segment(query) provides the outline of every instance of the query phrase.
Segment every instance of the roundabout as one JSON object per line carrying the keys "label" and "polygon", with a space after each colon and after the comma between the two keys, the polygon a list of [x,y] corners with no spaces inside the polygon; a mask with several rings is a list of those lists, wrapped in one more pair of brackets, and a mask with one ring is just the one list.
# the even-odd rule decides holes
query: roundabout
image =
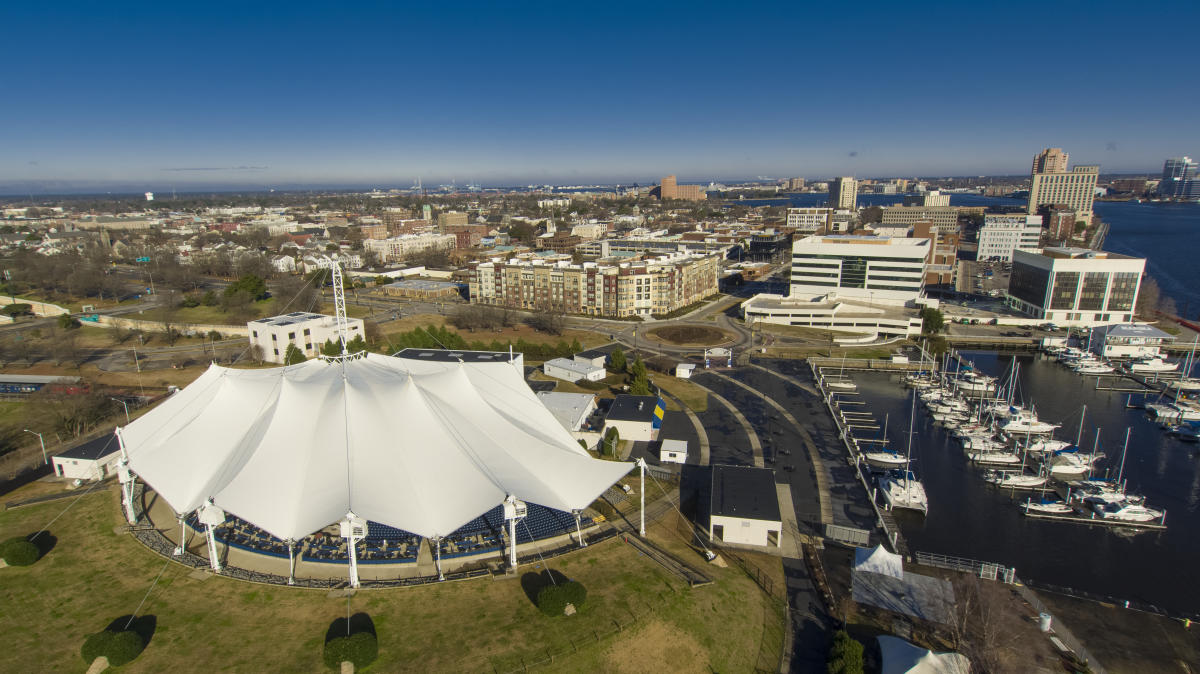
{"label": "roundabout", "polygon": [[737,336],[716,326],[689,324],[676,324],[649,329],[644,333],[645,337],[656,342],[673,346],[723,346],[737,342]]}

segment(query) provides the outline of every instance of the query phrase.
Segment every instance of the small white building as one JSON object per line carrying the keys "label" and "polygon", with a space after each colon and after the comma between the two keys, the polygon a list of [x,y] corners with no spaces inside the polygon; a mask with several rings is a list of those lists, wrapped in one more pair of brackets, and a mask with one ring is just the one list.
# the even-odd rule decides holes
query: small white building
{"label": "small white building", "polygon": [[576,359],[557,358],[544,362],[543,371],[547,376],[571,382],[575,382],[580,380],[597,381],[605,378],[606,371],[603,365],[597,366],[588,362],[582,362]]}
{"label": "small white building", "polygon": [[109,434],[84,443],[51,458],[54,474],[58,477],[72,480],[76,479],[98,481],[116,473],[118,462],[120,458],[120,445],[115,434]]}
{"label": "small white building", "polygon": [[667,439],[662,441],[659,450],[659,457],[660,463],[672,463],[685,464],[687,460],[687,442],[683,440],[677,440]]}
{"label": "small white building", "polygon": [[567,431],[574,432],[584,430],[588,420],[597,408],[596,396],[592,394],[545,391],[538,391],[537,397]]}
{"label": "small white building", "polygon": [[[262,350],[263,361],[283,364],[288,344],[293,343],[307,359],[320,355],[320,349],[327,340],[338,341],[337,322],[334,316],[305,312],[293,312],[288,314],[250,321],[247,325],[251,347],[259,346]],[[347,318],[347,342],[360,335],[365,336],[363,319]]]}
{"label": "small white building", "polygon": [[1104,358],[1123,358],[1136,359],[1160,357],[1163,355],[1160,350],[1163,345],[1174,340],[1173,336],[1150,325],[1138,324],[1112,324],[1092,328],[1089,341],[1093,352]]}
{"label": "small white building", "polygon": [[275,271],[281,273],[292,273],[296,271],[296,261],[294,257],[281,255],[280,256],[271,257],[271,264]]}
{"label": "small white building", "polygon": [[708,534],[711,542],[779,549],[782,543],[782,521],[773,470],[746,466],[714,465],[712,469]]}
{"label": "small white building", "polygon": [[676,365],[675,372],[675,377],[683,379],[690,379],[696,367],[696,365],[692,363],[681,363]]}

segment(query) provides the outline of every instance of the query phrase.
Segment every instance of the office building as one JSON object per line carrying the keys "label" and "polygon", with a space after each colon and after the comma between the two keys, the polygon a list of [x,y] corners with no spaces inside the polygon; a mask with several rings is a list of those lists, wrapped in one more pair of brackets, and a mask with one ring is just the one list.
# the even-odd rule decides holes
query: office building
{"label": "office building", "polygon": [[931,243],[931,255],[926,267],[925,278],[925,286],[953,286],[956,280],[957,272],[957,256],[960,239],[959,233],[943,233],[930,222],[918,222],[913,227],[911,237],[929,239]]}
{"label": "office building", "polygon": [[931,207],[938,207],[940,208],[949,207],[950,203],[950,195],[937,190],[932,190],[919,194],[906,196],[903,202],[903,206]]}
{"label": "office building", "polygon": [[788,179],[785,184],[785,189],[791,191],[797,191],[805,189],[806,179],[797,177]]}
{"label": "office building", "polygon": [[1036,250],[1039,246],[1042,227],[1042,215],[1004,215],[986,214],[984,223],[979,230],[977,260],[997,260],[1007,262],[1011,261],[1014,250]]}
{"label": "office building", "polygon": [[[1165,161],[1161,179],[1157,189],[1157,195],[1167,198],[1193,198],[1200,197],[1200,185],[1197,181],[1197,163],[1187,156],[1170,158]],[[1195,194],[1188,194],[1194,190]]]}
{"label": "office building", "polygon": [[1036,214],[1043,205],[1065,205],[1075,212],[1078,219],[1090,221],[1093,213],[1093,203],[1100,166],[1076,166],[1070,170],[1066,168],[1068,155],[1058,148],[1048,148],[1034,157],[1027,213]]}
{"label": "office building", "polygon": [[380,240],[363,240],[364,249],[376,252],[385,262],[400,262],[429,251],[454,250],[458,243],[458,237],[454,234],[439,234],[429,233],[398,236]]}
{"label": "office building", "polygon": [[1127,322],[1132,320],[1146,260],[1090,249],[1062,247],[1047,247],[1040,253],[1018,250],[1013,253],[1013,267],[1008,294],[1009,305],[1023,313],[1064,326],[1088,326],[1100,324]]}
{"label": "office building", "polygon": [[464,225],[468,224],[468,214],[464,212],[450,211],[446,211],[438,214],[437,219],[437,223],[440,228],[457,225]]}
{"label": "office building", "polygon": [[945,206],[922,206],[918,205],[910,206],[887,206],[882,208],[882,215],[881,224],[885,226],[898,226],[911,227],[920,222],[931,222],[939,233],[957,233],[959,229],[958,220],[960,212],[960,208]]}
{"label": "office building", "polygon": [[857,181],[852,177],[839,177],[832,180],[829,184],[829,197],[828,206],[834,209],[844,209],[855,210],[857,207]]}
{"label": "office building", "polygon": [[663,178],[658,189],[658,197],[663,200],[674,199],[696,201],[704,200],[708,197],[703,186],[699,185],[678,185],[676,176],[672,175]]}
{"label": "office building", "polygon": [[931,250],[931,239],[918,239],[843,235],[808,236],[793,243],[790,297],[815,299],[832,293],[840,297],[854,297],[871,301],[898,304],[914,301],[921,295],[925,273]]}
{"label": "office building", "polygon": [[619,317],[662,315],[689,306],[717,293],[720,262],[719,256],[676,253],[649,260],[608,265],[589,262],[577,265],[566,261],[548,263],[541,261],[497,260],[474,264],[469,271],[470,302],[532,310],[555,311],[571,314]]}
{"label": "office building", "polygon": [[787,208],[786,227],[791,229],[800,234],[812,234],[823,233],[829,230],[832,222],[833,208]]}
{"label": "office building", "polygon": [[[288,314],[254,320],[247,324],[251,348],[260,347],[263,361],[283,364],[288,344],[294,344],[306,358],[318,357],[321,348],[327,340],[339,341],[336,317],[306,312],[293,312]],[[360,335],[365,336],[363,319],[347,318],[347,342]]]}

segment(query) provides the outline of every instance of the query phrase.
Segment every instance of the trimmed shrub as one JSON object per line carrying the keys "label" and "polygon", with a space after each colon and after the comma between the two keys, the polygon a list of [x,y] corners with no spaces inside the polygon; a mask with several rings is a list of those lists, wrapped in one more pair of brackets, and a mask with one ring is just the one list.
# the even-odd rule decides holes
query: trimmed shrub
{"label": "trimmed shrub", "polygon": [[563,616],[567,604],[572,604],[578,611],[586,600],[587,592],[583,585],[575,580],[561,583],[548,585],[542,588],[537,597],[538,608],[547,616]]}
{"label": "trimmed shrub", "polygon": [[8,540],[0,545],[0,555],[9,566],[28,566],[33,564],[40,558],[40,551],[38,547],[23,537]]}
{"label": "trimmed shrub", "polygon": [[145,644],[141,636],[132,630],[123,630],[119,631],[105,630],[89,636],[80,650],[84,661],[89,664],[98,657],[106,656],[111,666],[120,666],[131,662],[144,650]]}
{"label": "trimmed shrub", "polygon": [[374,661],[378,654],[378,645],[376,636],[370,632],[364,631],[345,636],[335,638],[326,642],[323,655],[324,663],[332,669],[339,669],[341,662],[346,661],[352,662],[357,670],[364,667]]}
{"label": "trimmed shrub", "polygon": [[864,649],[862,644],[853,638],[844,630],[839,630],[834,636],[827,663],[827,674],[864,674]]}

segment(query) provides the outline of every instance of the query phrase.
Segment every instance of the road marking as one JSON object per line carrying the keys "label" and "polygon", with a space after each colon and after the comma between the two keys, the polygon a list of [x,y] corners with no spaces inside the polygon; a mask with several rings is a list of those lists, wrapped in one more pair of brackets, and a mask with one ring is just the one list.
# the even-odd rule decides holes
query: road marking
{"label": "road marking", "polygon": [[701,421],[694,411],[684,404],[681,400],[661,389],[659,391],[661,395],[675,402],[685,413],[689,418],[699,436],[700,465],[709,465],[710,459],[710,444],[707,433]]}
{"label": "road marking", "polygon": [[696,384],[709,391],[709,395],[720,402],[728,408],[743,427],[748,434],[754,458],[754,466],[761,468],[765,468],[765,461],[763,456],[761,444],[757,434],[748,420],[741,411],[736,408],[732,403],[707,387],[698,383]]}

